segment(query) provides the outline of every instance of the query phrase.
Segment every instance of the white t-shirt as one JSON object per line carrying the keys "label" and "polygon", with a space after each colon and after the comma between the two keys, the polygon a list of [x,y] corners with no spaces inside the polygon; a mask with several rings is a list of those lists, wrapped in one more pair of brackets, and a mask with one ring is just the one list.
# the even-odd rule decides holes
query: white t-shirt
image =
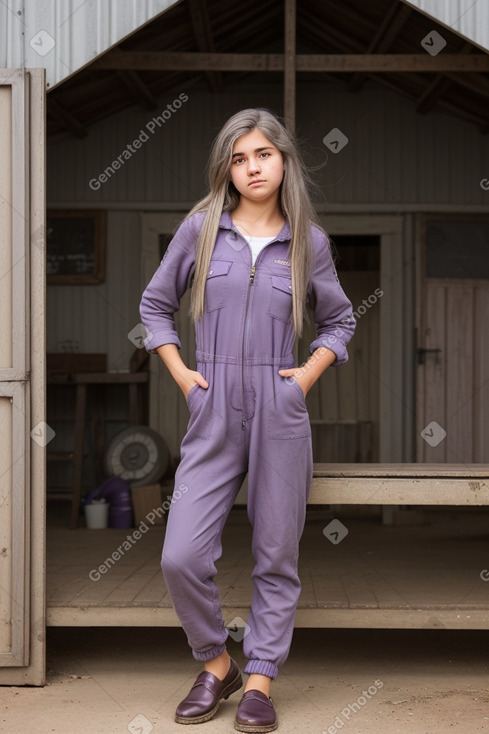
{"label": "white t-shirt", "polygon": [[247,236],[243,235],[249,244],[252,252],[252,264],[254,265],[258,255],[264,247],[275,239],[275,236],[269,237],[259,237]]}

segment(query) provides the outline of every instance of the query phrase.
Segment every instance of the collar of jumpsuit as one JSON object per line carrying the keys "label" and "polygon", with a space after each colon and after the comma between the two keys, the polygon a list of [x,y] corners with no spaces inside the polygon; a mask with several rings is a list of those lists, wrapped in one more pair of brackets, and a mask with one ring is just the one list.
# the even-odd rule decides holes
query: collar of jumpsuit
{"label": "collar of jumpsuit", "polygon": [[[229,212],[222,214],[206,281],[204,316],[195,325],[197,363],[223,363],[241,365],[272,365],[278,368],[288,368],[294,365],[293,350],[295,336],[292,324],[292,283],[288,250],[290,242],[290,227],[286,222],[278,235],[260,252],[253,267],[250,245],[233,224]],[[178,310],[181,297],[191,284],[195,265],[195,246],[206,213],[200,212],[184,220],[175,234],[160,266],[144,293],[141,305],[141,318],[150,336],[144,341],[148,350],[166,343],[181,344],[175,327],[173,314]],[[313,266],[307,298],[313,311],[317,334],[310,346],[311,352],[322,345],[333,349],[337,356],[336,365],[347,361],[346,345],[355,326],[346,323],[351,313],[351,305],[338,282],[327,238],[318,227],[312,226]]]}

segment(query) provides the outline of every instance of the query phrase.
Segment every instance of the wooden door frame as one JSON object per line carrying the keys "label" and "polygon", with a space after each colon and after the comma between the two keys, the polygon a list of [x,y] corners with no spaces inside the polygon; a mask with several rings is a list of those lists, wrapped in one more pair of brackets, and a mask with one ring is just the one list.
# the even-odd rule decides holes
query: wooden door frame
{"label": "wooden door frame", "polygon": [[[383,295],[379,300],[380,314],[380,354],[378,379],[383,387],[379,399],[379,462],[406,462],[411,460],[413,427],[414,423],[413,386],[414,375],[411,368],[412,340],[412,268],[410,215],[384,215],[374,213],[370,215],[360,214],[320,214],[319,218],[325,229],[333,235],[378,235],[380,239],[380,285]],[[359,304],[353,304],[354,309]]]}
{"label": "wooden door frame", "polygon": [[[26,637],[25,648],[19,657],[24,663],[0,668],[0,685],[43,685],[45,681],[45,576],[46,572],[45,551],[46,522],[45,517],[45,464],[46,447],[39,444],[29,436],[32,428],[45,421],[45,201],[46,78],[45,69],[4,69],[1,73],[5,84],[16,79],[25,89],[24,102],[26,133],[24,143],[24,155],[19,155],[26,160],[24,183],[13,191],[17,220],[26,205],[16,237],[21,236],[24,248],[20,266],[23,270],[27,291],[26,296],[20,294],[24,300],[26,332],[25,341],[21,348],[26,350],[25,375],[12,375],[12,379],[17,379],[25,398],[25,413],[22,427],[17,419],[16,433],[12,436],[14,453],[19,450],[21,430],[24,455],[18,459],[25,462],[26,472],[24,517],[16,519],[25,523],[25,541],[24,545],[25,577],[20,580],[25,586],[25,605],[22,611]],[[16,318],[20,318],[22,307],[15,292],[12,300]],[[21,165],[13,150],[12,166]]]}

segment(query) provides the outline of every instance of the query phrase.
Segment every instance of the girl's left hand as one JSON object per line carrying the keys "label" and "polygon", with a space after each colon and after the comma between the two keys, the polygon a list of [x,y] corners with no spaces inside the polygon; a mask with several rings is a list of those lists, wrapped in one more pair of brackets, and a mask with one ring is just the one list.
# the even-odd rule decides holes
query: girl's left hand
{"label": "girl's left hand", "polygon": [[298,368],[292,368],[288,369],[282,369],[278,371],[278,374],[283,377],[293,377],[299,385],[305,397],[310,389],[310,385],[306,384],[306,376],[303,369]]}

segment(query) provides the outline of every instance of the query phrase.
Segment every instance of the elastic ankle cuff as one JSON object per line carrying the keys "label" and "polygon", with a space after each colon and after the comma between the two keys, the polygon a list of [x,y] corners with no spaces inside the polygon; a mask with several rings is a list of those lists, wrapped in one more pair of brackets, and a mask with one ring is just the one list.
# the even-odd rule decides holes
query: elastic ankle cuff
{"label": "elastic ankle cuff", "polygon": [[203,652],[192,650],[193,658],[200,661],[207,661],[212,659],[220,655],[226,648],[226,644],[221,644],[223,645],[216,646],[207,651]]}
{"label": "elastic ankle cuff", "polygon": [[267,676],[273,679],[278,676],[278,666],[269,661],[265,661],[254,659],[252,659],[247,662],[243,672],[247,674],[259,674]]}

